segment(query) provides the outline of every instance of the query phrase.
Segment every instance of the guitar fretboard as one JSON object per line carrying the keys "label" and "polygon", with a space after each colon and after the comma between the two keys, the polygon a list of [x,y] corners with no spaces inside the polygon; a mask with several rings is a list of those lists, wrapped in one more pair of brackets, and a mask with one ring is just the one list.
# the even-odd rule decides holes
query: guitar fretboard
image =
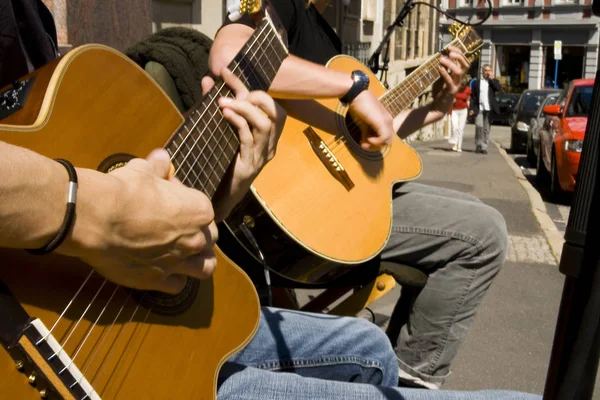
{"label": "guitar fretboard", "polygon": [[[408,76],[402,82],[386,93],[379,100],[392,116],[396,116],[402,111],[408,108],[410,104],[430,86],[437,81],[440,77],[439,69],[441,65],[440,62],[441,54],[439,52],[431,58]],[[456,45],[455,40],[450,45]]]}
{"label": "guitar fretboard", "polygon": [[[180,128],[165,147],[169,153],[176,171],[175,176],[184,184],[202,191],[210,198],[212,198],[231,163],[236,155],[240,144],[237,131],[225,120],[216,100],[221,96],[236,97],[220,78],[211,90],[193,110]],[[252,35],[228,67],[246,86],[250,90],[267,90],[275,76],[278,69],[288,53],[275,28],[270,19],[264,18]]]}

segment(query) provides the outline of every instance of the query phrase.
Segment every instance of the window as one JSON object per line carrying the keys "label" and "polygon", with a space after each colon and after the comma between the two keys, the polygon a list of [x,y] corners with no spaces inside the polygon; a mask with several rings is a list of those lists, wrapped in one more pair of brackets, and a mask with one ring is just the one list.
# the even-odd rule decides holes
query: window
{"label": "window", "polygon": [[524,0],[502,0],[502,4],[506,6],[517,6],[524,5]]}
{"label": "window", "polygon": [[473,7],[473,0],[458,0],[457,3],[457,7]]}
{"label": "window", "polygon": [[575,86],[573,92],[571,99],[567,108],[566,117],[588,116],[590,107],[593,89],[593,86]]}

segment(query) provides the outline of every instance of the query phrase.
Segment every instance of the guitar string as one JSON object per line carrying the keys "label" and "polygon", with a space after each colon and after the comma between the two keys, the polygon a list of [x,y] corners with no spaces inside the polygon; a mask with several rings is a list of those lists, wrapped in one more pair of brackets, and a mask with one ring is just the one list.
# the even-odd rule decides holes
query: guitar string
{"label": "guitar string", "polygon": [[[258,57],[259,63],[262,58],[269,59],[266,55],[266,51],[263,51]],[[221,123],[224,119],[223,115],[221,113],[221,118],[217,125],[219,129],[221,134],[225,133],[221,131],[221,127],[222,127]],[[202,150],[194,160],[193,159],[192,165],[196,164],[200,156],[204,154]],[[234,151],[234,155],[235,153],[235,148],[232,146],[230,142],[227,142],[229,149]],[[196,146],[196,145],[202,134],[203,133],[201,133],[193,144],[192,147]],[[255,53],[250,55],[250,60],[252,60],[257,54],[256,50],[253,52]],[[251,68],[250,72],[256,79],[258,82],[258,78],[256,76],[256,75],[252,69]],[[269,41],[268,45],[269,47],[274,39],[273,35],[272,35],[270,40]],[[217,108],[211,117],[215,117],[213,116],[221,111]],[[273,70],[273,74],[277,73],[275,69],[270,62],[269,63],[270,65]],[[248,49],[248,52],[251,52],[251,49]],[[227,169],[225,168],[224,167],[223,172]],[[247,80],[246,76],[243,78]],[[217,145],[221,146],[219,144],[217,141]],[[210,175],[211,177],[212,175],[212,170]],[[198,175],[196,179],[197,180],[198,180]],[[192,184],[194,185],[197,181]],[[213,183],[213,187],[215,186]],[[221,150],[223,150],[222,147]],[[189,170],[188,173],[189,175]],[[187,173],[186,176],[187,178]]]}
{"label": "guitar string", "polygon": [[[119,287],[118,285],[111,295],[109,299],[95,321],[93,325],[89,328],[87,333],[82,343],[79,344],[71,362],[58,373],[61,374],[70,366],[70,364],[74,363],[75,359],[85,344],[94,328],[96,327],[99,320],[104,313],[111,301]],[[102,284],[94,296],[92,300],[83,313],[76,324],[67,337],[65,341],[59,350],[51,355],[47,360],[50,360],[57,355],[63,350],[69,340],[83,318],[87,313],[107,281],[105,279]],[[51,329],[50,332],[55,328],[60,320],[64,315],[77,296],[81,291],[86,284],[89,279],[92,275],[94,271],[92,270],[86,279],[80,287],[63,312],[59,317]],[[111,329],[122,310],[125,304],[124,303],[118,313],[109,330]],[[46,339],[50,333],[44,337],[37,342],[37,344]],[[131,318],[130,323],[139,307],[139,303]],[[216,93],[220,93],[223,88],[224,84],[223,83]],[[193,129],[194,129],[200,120],[200,119],[194,124]],[[234,71],[238,68],[240,64],[239,64],[232,70]],[[272,37],[268,44],[270,45],[273,40]],[[101,345],[102,347],[103,343],[107,336],[105,336]],[[260,37],[260,33],[255,41],[256,42]],[[96,355],[100,348],[100,346],[95,352]],[[189,155],[189,154],[185,156],[184,161]],[[222,117],[219,123],[224,119]],[[177,151],[182,147],[180,145]],[[184,140],[184,143],[187,138],[187,136]],[[227,144],[231,147],[230,143]],[[256,57],[256,51],[254,55]],[[252,60],[252,57],[249,58]],[[129,297],[126,299],[126,302]],[[207,111],[206,109],[204,113]],[[148,313],[146,317],[147,319]],[[254,73],[253,71],[250,72]]]}
{"label": "guitar string", "polygon": [[[198,162],[199,158],[203,153],[203,151],[201,151],[199,155],[192,160],[192,165],[194,165]],[[266,55],[266,52],[261,52],[261,53],[258,57],[259,62],[261,58],[265,58],[268,59]],[[221,123],[224,119],[224,117],[221,112],[221,117],[218,123],[219,128],[220,130]],[[196,140],[192,145],[192,147],[196,145],[202,134],[203,133],[201,133]],[[214,113],[210,116],[212,117],[216,114],[220,112],[220,110],[216,109]],[[228,142],[230,149],[235,151],[235,149],[230,145],[232,144]],[[255,50],[255,54],[251,55],[250,60],[257,55]],[[270,45],[274,38],[272,36],[268,44]],[[188,176],[189,172],[188,170],[188,172],[182,181]],[[249,71],[253,74],[254,74],[253,70]],[[196,181],[192,184],[195,185]],[[211,139],[213,136],[215,135],[211,135]],[[270,66],[274,69],[272,65]],[[223,172],[227,169],[225,168]],[[272,71],[275,72],[277,71]],[[256,79],[256,74],[255,77]],[[212,177],[212,172],[211,175]]]}
{"label": "guitar string", "polygon": [[46,335],[45,335],[34,344],[37,346],[48,338],[56,327],[61,319],[62,319],[76,298],[79,294],[90,278],[94,274],[94,270],[91,270],[90,272],[75,294],[69,302],[65,308],[59,316]]}
{"label": "guitar string", "polygon": [[82,372],[82,377],[75,383],[79,383],[80,381],[87,372],[95,360],[100,350],[103,346],[106,340],[115,324],[117,320],[124,308],[131,297],[131,291],[127,290],[128,295],[126,296],[125,300],[114,318],[110,326],[105,331],[102,336],[100,343],[96,348],[93,354],[91,359]]}
{"label": "guitar string", "polygon": [[[191,131],[188,128],[188,135],[184,138],[180,147],[182,147],[185,143],[189,150],[187,154],[176,171],[176,175],[187,160],[187,162],[189,169],[185,177],[180,180],[184,183],[190,172],[194,171],[194,166],[200,155],[205,155],[204,151],[216,134],[214,130],[209,138],[204,137],[205,131],[209,128],[209,124],[206,124],[203,130],[199,133],[198,137],[191,147],[187,142],[189,137],[196,128],[196,126],[203,118],[206,113],[210,111],[210,108],[221,93],[224,88],[229,91],[224,82],[221,82],[221,86],[216,91],[214,98],[211,98],[211,93],[208,94],[209,103],[205,107],[203,112],[193,125]],[[200,138],[205,139],[204,147],[201,149],[198,156],[192,164],[187,158],[193,153],[193,150]],[[216,185],[212,182],[212,178],[216,165],[213,164],[212,168],[209,173],[202,171],[207,177],[213,188],[216,192]],[[256,38],[253,43],[249,44],[248,52],[260,38],[263,32],[266,28],[266,25]],[[220,128],[224,118],[221,114],[221,118],[216,125],[219,129],[221,134],[225,133]],[[194,172],[197,180],[190,185],[194,187],[199,180],[199,176]],[[217,106],[215,111],[210,117],[214,119],[214,115],[220,111],[219,107]],[[241,64],[238,63],[231,71],[235,72]],[[248,79],[241,73],[240,75],[245,79]],[[227,125],[228,129],[231,129],[229,125]],[[230,142],[228,147],[232,147]],[[227,169],[225,167],[222,173]],[[250,61],[252,61],[252,57],[250,57]],[[206,192],[205,188],[202,189]],[[210,91],[214,92],[215,90]]]}
{"label": "guitar string", "polygon": [[[432,75],[434,79],[428,78],[434,82],[440,78],[439,71],[435,70],[435,61],[439,67],[439,58],[442,56],[438,53],[414,72],[414,75],[410,75],[408,80],[404,82],[401,91],[399,86],[384,94],[379,100],[386,108],[394,114],[398,114],[402,111],[398,104],[398,100],[409,100],[409,104],[417,99],[413,99],[430,85],[421,87],[417,84],[425,77],[424,72]],[[362,136],[361,132],[361,128],[365,128],[370,129],[365,122],[360,120],[353,120],[347,125],[347,129],[350,135],[355,137]],[[328,145],[333,154],[337,155],[348,141],[341,134],[339,138],[334,139],[332,143]],[[427,68],[428,64],[434,64],[431,67]],[[414,94],[413,89],[416,89],[417,95]],[[431,68],[435,72],[430,71]]]}
{"label": "guitar string", "polygon": [[[98,378],[98,379],[102,376],[101,374],[108,363],[106,360],[113,353],[114,347],[112,344],[105,357],[105,361],[102,363],[95,376],[89,383],[92,388],[92,392],[89,394],[87,394],[79,400],[84,400],[94,393],[98,394],[93,385],[92,382]],[[130,318],[127,323],[122,326],[132,323],[134,317],[139,309],[142,302],[146,294],[144,293],[137,304]],[[145,318],[140,322],[143,324],[145,323],[152,310],[149,308],[146,313]],[[116,343],[119,339],[123,332],[121,330],[113,342]],[[134,328],[134,331],[129,339],[130,341],[133,336],[133,334],[138,327]],[[125,350],[127,347],[125,345]]]}
{"label": "guitar string", "polygon": [[91,301],[87,306],[83,313],[73,328],[70,332],[62,345],[60,345],[60,349],[59,350],[54,352],[48,359],[47,357],[47,361],[50,361],[62,351],[77,328],[81,321],[88,311],[98,295],[106,283],[108,281],[105,279],[102,283],[94,296]]}
{"label": "guitar string", "polygon": [[[439,69],[440,64],[439,60],[442,54],[438,53],[429,60],[418,68],[406,83],[401,89],[397,86],[383,95],[379,100],[389,110],[394,114],[399,114],[405,107],[401,108],[398,104],[398,100],[408,100],[409,104],[414,101],[417,96],[430,85],[435,82],[440,78]],[[360,134],[360,128],[365,128],[365,124],[363,120],[358,120],[348,127],[349,134]],[[334,141],[327,146],[336,147],[340,143],[345,145],[346,139],[334,138]],[[433,82],[426,86],[419,86],[418,84],[424,77]],[[448,45],[455,45],[460,42],[457,38]],[[413,94],[413,89],[416,89],[417,95]],[[430,75],[428,78],[426,75]]]}
{"label": "guitar string", "polygon": [[[256,42],[260,36],[269,25],[267,23],[257,35],[254,41],[249,47],[253,46]],[[173,157],[175,157],[179,151],[181,147],[181,145],[173,152]],[[192,128],[195,129],[195,128],[199,121],[200,123],[200,119],[198,119],[195,123]],[[211,105],[210,103],[205,109],[203,112],[202,116],[200,118],[201,118],[208,109],[209,108],[207,107]],[[224,86],[224,82],[223,84],[219,90]],[[239,65],[239,63],[236,67],[236,69]],[[210,91],[212,92],[214,89]],[[187,137],[183,140],[187,139]],[[210,100],[213,101],[215,100]]]}
{"label": "guitar string", "polygon": [[108,306],[112,300],[115,294],[119,288],[117,285],[114,290],[101,311],[96,319],[93,324],[89,327],[85,337],[79,344],[76,349],[73,356],[71,358],[70,362],[61,370],[57,373],[60,375],[66,370],[73,364],[79,353],[87,341],[90,335],[96,326],[97,326],[98,322],[106,310]]}
{"label": "guitar string", "polygon": [[[200,156],[204,154],[205,149],[217,133],[213,131],[210,136],[206,141],[204,146],[201,150],[198,155],[191,164],[192,167],[198,160]],[[208,124],[207,124],[192,145],[192,149],[196,146],[199,140],[203,137],[204,133],[208,128]],[[250,54],[249,60],[254,62],[253,58],[256,58],[257,53],[255,49],[252,55],[252,44],[248,50]],[[217,98],[221,91],[226,86],[225,83],[222,83],[214,97]],[[221,112],[221,117],[217,124],[220,131],[224,117]],[[266,52],[262,52],[258,57],[258,62],[262,58],[266,58]],[[219,113],[220,109],[217,107],[211,117],[214,118],[214,115]],[[186,175],[182,180],[183,183],[187,178],[190,172],[193,168],[190,169]],[[184,161],[194,152],[191,151],[185,156]],[[214,170],[214,165],[212,171],[206,176],[212,177]],[[233,71],[237,70],[240,65],[240,63],[233,68]],[[253,70],[250,70],[250,72],[256,79],[256,76]],[[229,142],[227,143],[231,149],[235,150]],[[196,184],[198,180],[198,176],[196,174],[196,181],[192,185]],[[269,45],[273,42],[273,35],[270,40]],[[209,111],[208,106],[209,108],[212,104],[208,105],[205,112]],[[249,79],[242,75],[243,79],[247,80]],[[211,181],[212,186],[215,187],[216,185],[212,183],[212,179]],[[198,119],[194,127],[198,122],[202,119]],[[228,129],[231,129],[229,124],[227,125]],[[215,100],[211,99],[211,103]],[[220,134],[225,133],[221,131]],[[190,164],[188,160],[188,167]],[[224,167],[223,173],[226,169]],[[187,141],[187,136],[185,140]],[[183,165],[183,161],[181,166]]]}
{"label": "guitar string", "polygon": [[[178,154],[182,147],[187,141],[190,135],[196,128],[198,124],[209,110],[211,106],[213,106],[215,101],[221,93],[221,91],[227,86],[223,81],[216,91],[214,89],[209,92],[209,102],[205,107],[200,117],[195,121],[190,130],[190,133],[184,137],[182,142],[173,153],[171,160],[172,162]],[[266,29],[269,25],[265,25],[249,47],[250,49],[257,42],[262,34]],[[186,160],[190,153],[188,153],[181,162],[180,166],[176,169],[175,174],[179,172],[181,167]],[[235,72],[240,65],[240,62],[232,68],[232,72]],[[200,134],[201,136],[208,128],[208,123],[204,128]],[[216,92],[214,96],[210,96],[211,92]]]}

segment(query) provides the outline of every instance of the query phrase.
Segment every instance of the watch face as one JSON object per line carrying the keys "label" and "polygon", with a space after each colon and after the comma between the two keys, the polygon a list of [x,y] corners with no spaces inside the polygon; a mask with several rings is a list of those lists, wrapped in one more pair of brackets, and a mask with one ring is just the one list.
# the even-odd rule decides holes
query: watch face
{"label": "watch face", "polygon": [[363,71],[357,70],[358,71],[353,71],[353,77],[356,83],[357,82],[361,83],[364,85],[368,86],[369,82],[370,82],[369,78]]}

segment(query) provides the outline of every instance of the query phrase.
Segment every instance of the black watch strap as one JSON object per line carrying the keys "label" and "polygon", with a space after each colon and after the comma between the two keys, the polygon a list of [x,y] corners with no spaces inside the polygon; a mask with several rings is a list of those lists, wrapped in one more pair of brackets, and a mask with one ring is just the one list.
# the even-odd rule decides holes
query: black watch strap
{"label": "black watch strap", "polygon": [[350,74],[353,80],[353,84],[349,90],[340,100],[343,104],[347,105],[351,103],[358,95],[369,87],[370,81],[368,76],[364,72],[359,70],[355,70]]}

